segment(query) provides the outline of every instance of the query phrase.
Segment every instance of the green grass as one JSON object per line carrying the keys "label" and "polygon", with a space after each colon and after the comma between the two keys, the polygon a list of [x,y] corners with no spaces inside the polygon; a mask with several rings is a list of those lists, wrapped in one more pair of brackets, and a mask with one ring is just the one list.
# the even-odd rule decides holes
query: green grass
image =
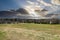
{"label": "green grass", "polygon": [[0,32],[0,40],[5,40],[6,38],[6,33],[1,31]]}
{"label": "green grass", "polygon": [[19,24],[0,24],[0,28],[4,27],[8,27],[17,28],[22,28],[31,30],[42,31],[48,31],[48,33],[55,34],[59,34],[57,32],[53,32],[53,31],[58,30],[60,30],[60,24],[40,24],[28,23],[21,23]]}
{"label": "green grass", "polygon": [[47,30],[51,29],[60,30],[60,24],[40,24],[28,23],[22,23],[18,24],[0,24],[0,27],[11,27],[15,28],[13,27],[18,28],[24,28],[28,29],[41,30]]}
{"label": "green grass", "polygon": [[[60,35],[60,24],[34,24],[34,23],[19,23],[19,24],[0,24],[0,40],[18,40],[20,37],[22,40],[31,40],[32,38],[33,40],[43,40],[44,39],[44,40],[51,40],[50,38],[52,38],[52,40],[60,40],[60,36],[59,35]],[[19,31],[19,29],[15,30],[14,28],[22,28],[23,30],[21,30]],[[3,32],[4,28],[8,28],[7,30],[5,29],[7,31]],[[8,34],[6,39],[6,32]],[[34,30],[34,31],[30,31],[30,30]],[[39,32],[42,31],[43,33]],[[21,32],[21,31],[24,31],[24,32]],[[11,28],[10,30],[9,28]],[[17,31],[19,31],[18,33]],[[55,35],[57,35],[56,37]],[[27,29],[27,30],[24,30]],[[49,39],[48,39],[49,36]],[[13,29],[12,28],[13,28]],[[35,31],[35,32],[34,32]],[[45,39],[44,39],[45,38]]]}

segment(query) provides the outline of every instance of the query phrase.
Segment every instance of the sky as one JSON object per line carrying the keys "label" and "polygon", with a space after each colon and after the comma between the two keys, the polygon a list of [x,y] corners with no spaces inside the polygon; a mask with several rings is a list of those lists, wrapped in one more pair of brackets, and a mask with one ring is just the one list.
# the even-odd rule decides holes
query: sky
{"label": "sky", "polygon": [[20,8],[24,5],[26,5],[24,0],[0,0],[0,10],[7,10]]}
{"label": "sky", "polygon": [[33,11],[35,8],[40,9],[45,9],[50,11],[51,12],[57,11],[60,10],[60,0],[0,0],[0,11],[5,10],[16,9],[21,8],[25,8],[29,11]]}
{"label": "sky", "polygon": [[[48,14],[54,13],[58,14],[56,13],[60,14],[60,0],[0,0],[0,11],[2,11],[6,10],[4,11],[9,10],[16,10],[20,8],[22,8],[26,9],[29,13],[31,15],[37,17],[39,16],[42,17],[34,11],[37,9],[40,10],[44,9],[48,10]],[[47,14],[46,12],[45,14]]]}

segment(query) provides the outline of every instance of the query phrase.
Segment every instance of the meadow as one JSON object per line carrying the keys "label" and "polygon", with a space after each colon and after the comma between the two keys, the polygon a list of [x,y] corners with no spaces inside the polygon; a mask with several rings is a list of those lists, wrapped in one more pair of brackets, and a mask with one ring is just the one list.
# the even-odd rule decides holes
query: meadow
{"label": "meadow", "polygon": [[20,23],[18,24],[0,24],[0,40],[60,40],[60,24],[41,24],[27,23]]}

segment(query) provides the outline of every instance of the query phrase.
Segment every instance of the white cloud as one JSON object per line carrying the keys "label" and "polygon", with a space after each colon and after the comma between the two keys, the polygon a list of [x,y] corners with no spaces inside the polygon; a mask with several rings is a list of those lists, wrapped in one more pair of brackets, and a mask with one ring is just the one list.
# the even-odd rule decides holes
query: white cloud
{"label": "white cloud", "polygon": [[46,6],[52,6],[52,5],[47,3],[42,0],[38,0],[35,2],[29,1],[31,0],[26,0],[28,4],[28,5],[24,7],[30,10],[32,9],[36,10],[34,9],[40,9],[41,10]]}
{"label": "white cloud", "polygon": [[47,3],[43,0],[37,0],[37,1],[46,6],[53,6],[51,4]]}
{"label": "white cloud", "polygon": [[26,6],[32,6],[33,9],[37,8],[41,8],[42,10],[41,5],[38,4],[41,4],[37,2],[33,2],[29,0],[27,0],[28,5]]}
{"label": "white cloud", "polygon": [[34,10],[33,6],[32,6],[28,5],[30,6],[25,6],[25,8],[29,13],[32,17],[33,16],[38,17],[38,14],[35,13]]}
{"label": "white cloud", "polygon": [[[58,10],[59,9],[58,5],[60,4],[59,0],[51,0],[51,3],[50,4],[46,2],[43,0],[36,0],[46,7],[49,7],[51,9],[49,10],[50,12],[53,11],[51,12]],[[52,2],[54,2],[55,1],[54,5]],[[56,5],[55,6],[55,4],[56,4]],[[45,9],[46,9],[46,8],[45,7]]]}
{"label": "white cloud", "polygon": [[[27,0],[28,4],[27,6],[24,7],[30,12],[34,12],[34,9],[43,9],[44,7],[48,7],[48,9],[47,8],[44,8],[46,9],[49,10],[49,13],[55,12],[54,11],[57,11],[59,8],[58,6],[60,3],[56,0],[55,2],[53,0],[51,0],[51,3],[48,3],[43,0],[38,0],[36,2],[32,2],[33,1]],[[41,7],[43,7],[41,8]],[[57,2],[56,1],[57,1]]]}
{"label": "white cloud", "polygon": [[33,2],[29,0],[27,0],[28,5],[24,7],[26,8],[25,9],[30,13],[30,15],[36,16],[37,18],[38,14],[35,13],[35,9],[39,9],[40,11],[40,7],[37,2]]}
{"label": "white cloud", "polygon": [[33,5],[34,3],[35,2],[27,1],[29,4]]}
{"label": "white cloud", "polygon": [[51,0],[52,4],[59,5],[60,5],[60,0]]}

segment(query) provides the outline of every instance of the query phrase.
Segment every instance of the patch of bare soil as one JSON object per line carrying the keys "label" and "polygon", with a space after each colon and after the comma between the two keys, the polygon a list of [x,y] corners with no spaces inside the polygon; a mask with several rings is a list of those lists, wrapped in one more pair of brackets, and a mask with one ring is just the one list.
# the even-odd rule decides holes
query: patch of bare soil
{"label": "patch of bare soil", "polygon": [[20,28],[11,28],[5,27],[7,28],[0,28],[0,32],[1,31],[7,32],[6,33],[7,40],[60,40],[60,34],[52,34],[48,32],[50,31],[41,31],[31,30]]}

